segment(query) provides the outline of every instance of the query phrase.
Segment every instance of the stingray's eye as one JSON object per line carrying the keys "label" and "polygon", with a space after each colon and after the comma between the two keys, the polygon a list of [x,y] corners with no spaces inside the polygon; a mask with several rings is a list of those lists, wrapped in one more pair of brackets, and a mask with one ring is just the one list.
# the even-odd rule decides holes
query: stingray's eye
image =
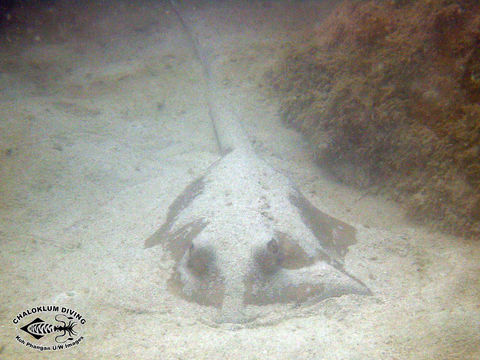
{"label": "stingray's eye", "polygon": [[281,247],[279,243],[276,239],[272,239],[266,244],[264,248],[258,249],[255,253],[255,260],[260,269],[266,274],[271,274],[278,270],[283,261],[284,255]]}
{"label": "stingray's eye", "polygon": [[202,276],[208,273],[212,267],[214,263],[215,257],[212,249],[207,246],[197,247],[192,243],[188,251],[189,252],[188,256],[187,265],[190,270],[198,276]]}
{"label": "stingray's eye", "polygon": [[280,246],[277,240],[275,239],[271,239],[267,244],[267,250],[272,254],[276,255],[280,253]]}

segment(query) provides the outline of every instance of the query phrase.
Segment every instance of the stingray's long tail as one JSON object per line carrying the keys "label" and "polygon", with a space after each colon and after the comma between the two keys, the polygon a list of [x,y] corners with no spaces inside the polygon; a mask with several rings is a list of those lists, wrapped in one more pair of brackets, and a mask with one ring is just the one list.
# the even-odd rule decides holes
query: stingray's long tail
{"label": "stingray's long tail", "polygon": [[249,147],[250,145],[244,132],[239,122],[236,117],[236,113],[231,104],[225,103],[225,97],[222,93],[215,80],[212,71],[208,58],[200,44],[194,30],[185,19],[176,0],[169,0],[173,11],[179,20],[192,45],[192,48],[201,65],[207,89],[206,100],[209,114],[213,127],[216,141],[221,154],[225,154],[239,147]]}

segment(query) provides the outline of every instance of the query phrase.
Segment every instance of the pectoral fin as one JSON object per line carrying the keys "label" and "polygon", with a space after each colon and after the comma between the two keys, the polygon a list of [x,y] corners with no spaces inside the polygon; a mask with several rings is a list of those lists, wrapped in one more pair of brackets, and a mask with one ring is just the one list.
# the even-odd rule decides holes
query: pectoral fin
{"label": "pectoral fin", "polygon": [[337,297],[348,294],[372,295],[370,290],[359,280],[345,272],[323,262],[319,262],[311,266],[293,270],[283,269],[269,279],[259,282],[253,282],[248,284],[245,299],[245,304],[263,305],[275,303],[290,303],[317,302],[330,297]]}
{"label": "pectoral fin", "polygon": [[343,260],[348,249],[348,247],[356,243],[356,231],[354,227],[342,221],[328,215],[318,209],[298,191],[290,195],[289,199],[292,205],[298,208],[300,212],[302,220],[307,227],[311,230],[320,243],[323,248],[335,253],[339,260]]}
{"label": "pectoral fin", "polygon": [[195,237],[204,227],[204,226],[199,230],[198,222],[203,223],[203,220],[201,220],[187,224],[176,230],[173,230],[176,221],[180,213],[185,209],[192,204],[196,197],[202,193],[205,185],[203,176],[190,183],[177,197],[169,207],[168,210],[167,217],[164,224],[145,241],[145,248],[149,248],[171,239],[173,238],[177,239],[184,237],[191,237],[192,233]]}

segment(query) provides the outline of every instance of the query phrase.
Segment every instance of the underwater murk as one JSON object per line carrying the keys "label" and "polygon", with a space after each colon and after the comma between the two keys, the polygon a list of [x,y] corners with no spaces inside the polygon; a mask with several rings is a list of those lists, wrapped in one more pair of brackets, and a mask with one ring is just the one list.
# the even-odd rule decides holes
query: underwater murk
{"label": "underwater murk", "polygon": [[112,1],[0,1],[0,249],[1,297],[0,359],[62,358],[215,359],[476,359],[480,357],[479,266],[480,200],[479,193],[480,105],[480,4],[468,0],[355,1],[311,0],[205,1],[161,0]]}

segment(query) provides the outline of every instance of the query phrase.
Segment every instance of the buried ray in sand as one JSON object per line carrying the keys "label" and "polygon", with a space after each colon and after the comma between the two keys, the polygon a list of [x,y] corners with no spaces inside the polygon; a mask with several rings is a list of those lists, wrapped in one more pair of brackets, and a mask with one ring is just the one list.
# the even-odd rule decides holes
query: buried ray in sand
{"label": "buried ray in sand", "polygon": [[296,188],[287,177],[272,168],[255,153],[231,107],[222,101],[223,97],[213,77],[209,61],[193,32],[172,0],[172,5],[190,39],[203,68],[208,88],[207,96],[209,111],[222,157],[209,168],[206,174],[188,185],[171,205],[165,222],[145,243],[146,248],[162,243],[170,251],[176,263],[176,270],[170,282],[172,291],[187,299],[203,305],[217,306],[220,310],[218,321],[240,323],[252,320],[252,316],[246,312],[245,305],[263,305],[277,303],[316,301],[351,293],[366,295],[371,293],[362,282],[344,270],[343,261],[349,246],[355,243],[355,230],[352,226],[326,215],[311,204]]}
{"label": "buried ray in sand", "polygon": [[312,205],[290,182],[287,178],[270,167],[249,149],[238,149],[230,152],[212,166],[206,175],[192,182],[170,206],[166,221],[146,242],[146,248],[162,243],[168,248],[176,262],[176,270],[170,283],[173,290],[185,298],[203,305],[215,306],[221,308],[219,322],[244,322],[250,319],[249,315],[244,313],[245,305],[262,305],[274,303],[316,301],[349,293],[366,294],[371,293],[364,284],[344,270],[343,262],[348,246],[355,242],[355,230],[352,226],[326,215]]}

